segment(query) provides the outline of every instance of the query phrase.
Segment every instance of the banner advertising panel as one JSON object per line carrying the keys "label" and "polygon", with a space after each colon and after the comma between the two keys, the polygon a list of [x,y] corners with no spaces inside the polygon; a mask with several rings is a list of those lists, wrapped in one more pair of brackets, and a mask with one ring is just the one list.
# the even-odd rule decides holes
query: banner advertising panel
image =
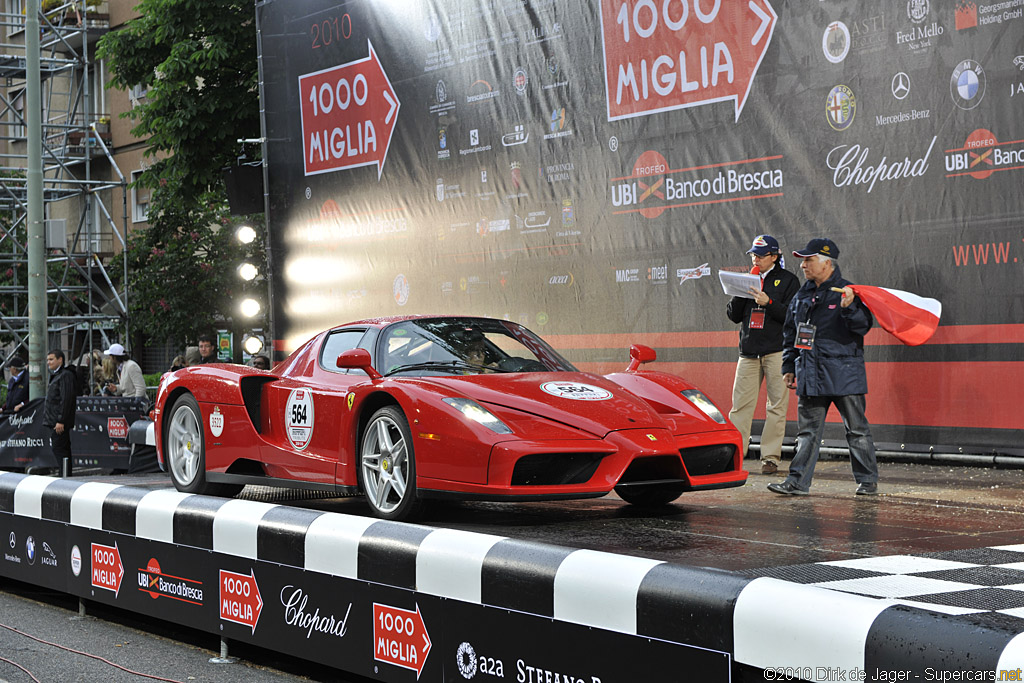
{"label": "banner advertising panel", "polygon": [[1024,158],[1024,11],[1017,2],[799,2],[792,0],[497,0],[489,4],[444,0],[272,0],[257,4],[262,72],[277,351],[288,351],[324,327],[368,317],[428,313],[486,315],[518,321],[544,335],[582,370],[607,372],[625,367],[630,342],[656,347],[661,369],[687,377],[728,409],[739,333],[727,318],[717,271],[748,272],[751,239],[766,232],[780,240],[788,269],[799,272],[799,259],[790,254],[815,236],[828,236],[840,246],[842,274],[855,283],[904,291],[942,302],[940,328],[925,345],[910,347],[878,328],[866,340],[869,381],[868,413],[877,441],[1022,453],[1017,437],[1023,421],[1004,388],[1024,385],[1024,327],[1021,290]]}

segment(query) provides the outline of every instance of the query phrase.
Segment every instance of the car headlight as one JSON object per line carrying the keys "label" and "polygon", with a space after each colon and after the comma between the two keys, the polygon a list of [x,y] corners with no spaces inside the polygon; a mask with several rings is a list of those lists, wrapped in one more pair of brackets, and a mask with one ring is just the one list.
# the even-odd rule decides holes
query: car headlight
{"label": "car headlight", "polygon": [[701,391],[694,389],[681,391],[681,394],[709,417],[719,424],[726,424],[726,419],[713,403]]}
{"label": "car headlight", "polygon": [[464,415],[465,417],[486,427],[497,434],[509,434],[513,433],[511,429],[491,412],[474,401],[463,398],[447,398],[443,401],[453,407]]}

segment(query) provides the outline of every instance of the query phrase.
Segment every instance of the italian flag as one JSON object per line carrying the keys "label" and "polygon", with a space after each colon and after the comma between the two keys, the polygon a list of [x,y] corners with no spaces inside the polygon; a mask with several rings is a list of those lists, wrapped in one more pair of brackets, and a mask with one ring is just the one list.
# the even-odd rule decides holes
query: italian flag
{"label": "italian flag", "polygon": [[880,326],[906,345],[915,346],[925,343],[936,331],[941,314],[941,304],[938,300],[919,296],[905,291],[866,285],[848,285],[870,311]]}

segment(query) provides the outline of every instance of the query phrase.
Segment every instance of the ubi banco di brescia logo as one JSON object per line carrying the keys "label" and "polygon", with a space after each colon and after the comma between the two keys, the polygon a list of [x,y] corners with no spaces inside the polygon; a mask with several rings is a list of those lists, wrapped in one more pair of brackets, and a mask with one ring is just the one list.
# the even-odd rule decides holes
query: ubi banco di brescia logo
{"label": "ubi banco di brescia logo", "polygon": [[937,138],[934,135],[927,149],[920,158],[912,159],[909,155],[898,161],[890,161],[884,153],[876,162],[871,155],[870,147],[857,144],[835,146],[826,156],[826,164],[833,172],[833,184],[837,187],[846,187],[858,185],[865,186],[868,193],[873,190],[878,182],[886,183],[923,176],[929,168],[929,158]]}
{"label": "ubi banco di brescia logo", "polygon": [[204,593],[202,581],[167,575],[163,573],[161,566],[156,558],[151,558],[148,562],[146,567],[137,571],[138,590],[149,594],[154,600],[163,597],[198,605],[202,605],[204,600]]}
{"label": "ubi banco di brescia logo", "polygon": [[986,129],[977,129],[968,135],[962,147],[945,151],[945,167],[948,178],[967,175],[980,180],[985,179],[997,171],[1011,171],[1024,169],[1024,139],[999,143],[994,133]]}
{"label": "ubi banco di brescia logo", "polygon": [[649,150],[642,153],[633,166],[629,176],[613,179],[610,188],[610,196],[615,214],[638,212],[646,218],[657,218],[664,210],[729,201],[763,199],[782,195],[783,171],[779,166],[783,157],[779,155],[728,162],[721,164],[710,163],[690,168],[671,169],[666,159],[658,152]]}

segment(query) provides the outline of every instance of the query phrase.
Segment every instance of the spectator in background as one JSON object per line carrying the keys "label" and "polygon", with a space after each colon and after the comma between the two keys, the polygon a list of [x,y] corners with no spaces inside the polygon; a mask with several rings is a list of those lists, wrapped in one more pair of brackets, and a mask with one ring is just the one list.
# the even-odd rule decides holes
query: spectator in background
{"label": "spectator in background", "polygon": [[117,373],[119,380],[116,385],[110,380],[105,388],[114,395],[129,397],[145,398],[146,394],[145,382],[141,368],[135,361],[129,358],[123,345],[115,343],[104,353],[115,361],[117,365]]}
{"label": "spectator in background", "polygon": [[174,357],[171,363],[171,368],[170,366],[169,372],[174,372],[181,369],[185,368],[187,364],[185,357],[182,355],[178,355]]}
{"label": "spectator in background", "polygon": [[[50,373],[44,407],[44,425],[52,429],[51,447],[58,463],[71,458],[71,432],[75,423],[76,400],[75,379],[73,371],[65,365],[65,355],[62,349],[55,349],[48,352],[46,360]],[[41,473],[42,468],[28,468],[26,473]]]}
{"label": "spectator in background", "polygon": [[200,364],[219,362],[217,355],[216,345],[214,339],[208,335],[203,335],[199,337],[198,343],[200,358],[198,362]]}
{"label": "spectator in background", "polygon": [[252,367],[263,370],[270,370],[270,363],[269,358],[263,355],[256,355],[251,358]]}
{"label": "spectator in background", "polygon": [[184,356],[186,368],[192,366],[199,364],[201,358],[198,346],[187,346]]}
{"label": "spectator in background", "polygon": [[7,364],[11,370],[11,377],[9,381],[6,401],[2,408],[2,412],[7,413],[18,412],[29,399],[29,379],[25,361],[19,356],[13,355]]}
{"label": "spectator in background", "polygon": [[108,384],[118,382],[116,361],[108,356],[103,356],[100,363],[100,367],[96,374],[94,383],[93,394],[106,396],[113,395],[108,389]]}

